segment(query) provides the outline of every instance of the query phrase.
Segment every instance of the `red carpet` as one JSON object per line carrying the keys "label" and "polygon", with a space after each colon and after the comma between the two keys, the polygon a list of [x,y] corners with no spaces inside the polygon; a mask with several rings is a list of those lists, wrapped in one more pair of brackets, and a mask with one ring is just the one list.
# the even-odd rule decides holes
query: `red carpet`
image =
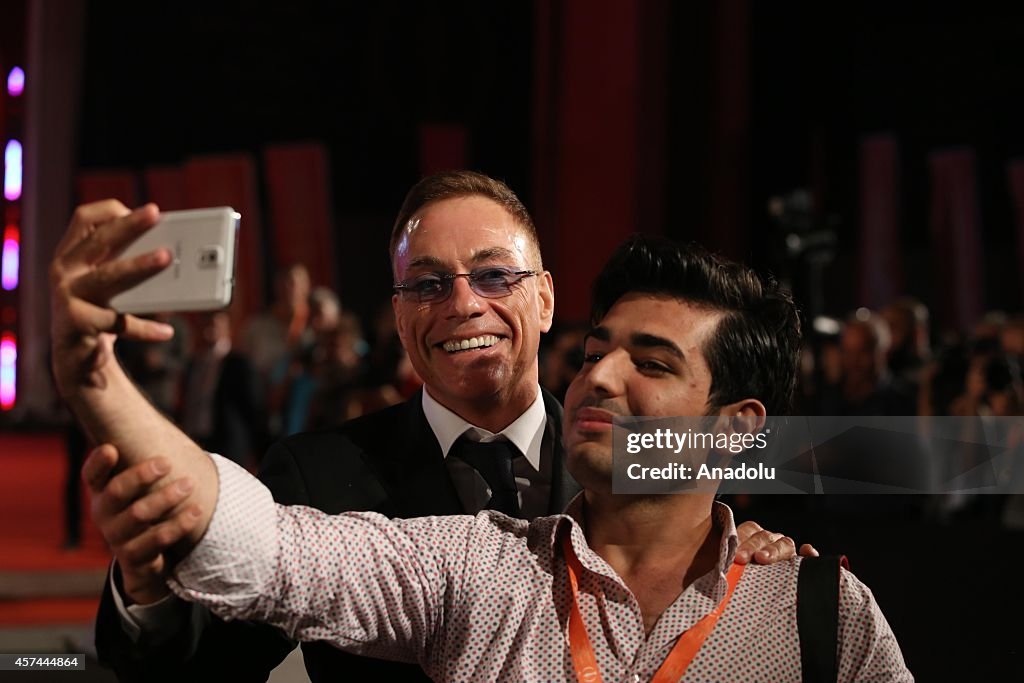
{"label": "red carpet", "polygon": [[15,626],[32,626],[86,623],[94,622],[99,602],[99,598],[63,598],[61,599],[47,599],[0,601],[0,626],[6,627]]}
{"label": "red carpet", "polygon": [[[88,571],[103,570],[111,560],[102,538],[89,522],[87,495],[83,494],[82,547],[74,550],[63,550],[63,490],[67,467],[62,435],[9,434],[0,434],[0,542],[0,572],[30,574],[41,579],[59,583],[62,572],[69,577]],[[93,619],[98,598],[70,597],[0,601],[0,626],[87,622]]]}

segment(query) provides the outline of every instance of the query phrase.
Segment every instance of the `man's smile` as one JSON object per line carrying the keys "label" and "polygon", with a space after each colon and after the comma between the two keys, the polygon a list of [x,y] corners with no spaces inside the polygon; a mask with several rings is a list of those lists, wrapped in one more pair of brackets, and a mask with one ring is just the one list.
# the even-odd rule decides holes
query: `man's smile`
{"label": "man's smile", "polygon": [[449,339],[439,345],[448,353],[457,353],[480,348],[488,348],[498,343],[502,339],[495,335],[486,334],[467,338],[457,339]]}

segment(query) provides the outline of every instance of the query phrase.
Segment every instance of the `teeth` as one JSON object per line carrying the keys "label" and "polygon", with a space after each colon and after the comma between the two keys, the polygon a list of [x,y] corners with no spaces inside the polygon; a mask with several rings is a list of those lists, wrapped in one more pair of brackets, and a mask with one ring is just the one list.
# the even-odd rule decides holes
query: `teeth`
{"label": "teeth", "polygon": [[442,345],[446,352],[452,353],[458,351],[484,347],[490,347],[498,342],[498,337],[491,335],[484,335],[468,339],[447,341]]}

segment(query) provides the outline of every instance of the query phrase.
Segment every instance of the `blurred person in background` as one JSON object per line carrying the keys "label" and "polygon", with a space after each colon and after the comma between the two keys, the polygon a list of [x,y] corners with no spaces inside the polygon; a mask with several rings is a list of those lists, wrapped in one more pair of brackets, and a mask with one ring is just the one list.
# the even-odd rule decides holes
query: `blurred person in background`
{"label": "blurred person in background", "polygon": [[969,365],[969,353],[966,344],[958,343],[939,347],[929,363],[924,369],[918,395],[918,415],[927,416],[946,416],[954,414],[953,405],[966,391],[966,381]]}
{"label": "blurred person in background", "polygon": [[842,359],[839,342],[840,322],[833,318],[825,316],[817,316],[811,322],[806,333],[805,342],[801,350],[801,357],[797,399],[800,415],[821,415],[818,403],[821,396],[837,391],[842,378]]}
{"label": "blurred person in background", "polygon": [[170,325],[174,330],[174,336],[168,340],[151,344],[128,340],[119,340],[116,350],[127,372],[158,409],[168,415],[175,415],[180,408],[183,374],[189,361],[192,347],[191,331],[187,320],[182,316],[170,313],[155,314],[151,319]]}
{"label": "blurred person in background", "polygon": [[352,314],[346,313],[341,315],[337,325],[319,336],[311,370],[313,389],[305,429],[316,430],[340,426],[345,422],[364,413],[359,390],[366,368],[364,360],[365,342],[358,319]]}
{"label": "blurred person in background", "polygon": [[[955,414],[955,406],[961,401],[966,389],[967,376],[970,363],[968,348],[964,343],[940,346],[922,372],[918,396],[918,416],[951,416]],[[925,507],[925,514],[942,522],[948,522],[967,506],[970,496],[959,491],[930,496]],[[962,449],[956,447],[946,448],[940,447],[934,454],[934,473],[939,482],[948,481],[963,469]]]}
{"label": "blurred person in background", "polygon": [[205,448],[222,454],[243,466],[252,469],[255,464],[253,455],[261,452],[266,445],[265,412],[255,370],[245,355],[232,347],[231,316],[225,311],[199,315],[196,352],[186,371],[181,414],[181,423],[183,430]]}
{"label": "blurred person in background", "polygon": [[[988,314],[972,331],[976,335],[966,342],[940,349],[923,373],[919,396],[919,415],[962,418],[956,423],[960,438],[934,453],[933,460],[941,481],[952,481],[971,471],[978,477],[977,486],[988,486],[1000,479],[1005,482],[1021,474],[992,467],[999,448],[993,449],[995,444],[1012,443],[1015,437],[998,431],[1013,425],[997,418],[1019,415],[1022,400],[1019,366],[1014,357],[999,350],[999,341],[1003,326],[1003,315]],[[978,495],[962,490],[930,497],[928,510],[940,520],[945,522],[968,518],[995,518],[1003,504],[1003,496]]]}
{"label": "blurred person in background", "polygon": [[[976,418],[965,425],[965,429],[973,428],[977,432],[964,434],[964,442],[985,444],[985,446],[976,445],[961,456],[965,463],[964,469],[989,470],[994,480],[1005,484],[1024,481],[1020,458],[1024,455],[1021,447],[1024,436],[1021,429],[1021,421],[1005,419],[1021,415],[1022,399],[1021,377],[1015,362],[1001,352],[977,356],[971,360],[967,374],[965,396],[957,406],[964,417]],[[979,495],[971,499],[972,507],[967,511],[974,516],[989,519],[1001,517],[1011,523],[1015,516],[1008,509],[1009,515],[1004,515],[1003,506],[1011,508],[1019,505],[1014,496],[996,495]],[[1014,456],[994,459],[1004,451]]]}
{"label": "blurred person in background", "polygon": [[1024,316],[1017,316],[1008,321],[1001,333],[1001,345],[1004,352],[1018,359],[1024,359]]}
{"label": "blurred person in background", "polygon": [[888,368],[893,377],[915,392],[920,382],[920,375],[930,357],[929,316],[927,307],[918,300],[908,297],[903,297],[888,305],[881,311],[881,315],[888,325],[890,336],[890,346],[887,356]]}
{"label": "blurred person in background", "polygon": [[888,329],[884,320],[876,314],[866,309],[860,309],[843,324],[839,342],[842,372],[840,384],[824,388],[817,401],[819,415],[854,416],[858,415],[873,416],[884,415],[893,416],[907,416],[916,414],[914,398],[910,391],[894,382],[888,370],[886,359],[890,344]]}
{"label": "blurred person in background", "polygon": [[[986,378],[989,391],[987,399],[993,417],[1024,417],[1024,374],[1021,366],[1022,352],[1024,348],[1024,319],[1016,318],[1004,328],[1002,336],[1004,355],[991,363],[986,372]],[[1012,457],[1005,458],[1005,465],[999,469],[1000,483],[1016,491],[1024,490],[1024,420],[999,421],[1005,425],[1005,429],[997,435]],[[1001,517],[1002,524],[1009,529],[1024,530],[1024,494],[1006,495]]]}
{"label": "blurred person in background", "polygon": [[1001,335],[1008,322],[1008,316],[1004,311],[994,310],[986,312],[970,331],[969,342],[975,353],[991,353],[999,346]]}
{"label": "blurred person in background", "polygon": [[406,400],[416,394],[422,386],[422,382],[412,365],[398,333],[392,306],[389,300],[377,307],[369,333],[365,388],[370,395],[378,389],[381,396],[397,396],[402,400]]}
{"label": "blurred person in background", "polygon": [[562,401],[569,386],[583,364],[583,339],[589,327],[582,324],[556,324],[556,328],[551,334],[551,343],[541,350],[541,384],[555,395]]}
{"label": "blurred person in background", "polygon": [[269,375],[283,358],[303,341],[308,339],[310,277],[306,266],[296,263],[279,272],[275,278],[274,299],[269,309],[247,321],[243,335],[243,349],[259,373]]}
{"label": "blurred person in background", "polygon": [[282,429],[281,409],[284,402],[288,375],[296,351],[312,343],[312,333],[309,327],[309,298],[311,287],[309,272],[303,264],[296,263],[279,272],[275,278],[274,289],[274,299],[269,309],[249,319],[244,327],[242,349],[255,368],[260,379],[262,393],[267,397],[268,429],[272,437],[278,436]]}
{"label": "blurred person in background", "polygon": [[970,337],[960,353],[964,367],[956,370],[963,373],[963,380],[960,392],[949,401],[948,411],[950,415],[965,416],[987,415],[991,413],[990,399],[993,383],[1001,387],[1012,386],[1012,378],[1016,371],[1018,357],[1005,351],[1004,342],[1008,341],[1013,347],[1013,332],[1007,333],[1010,326],[1005,312],[995,311],[987,313],[973,328]]}
{"label": "blurred person in background", "polygon": [[1022,384],[1019,366],[1012,357],[1005,354],[998,354],[988,360],[981,370],[983,386],[982,403],[985,414],[994,417],[1007,417],[1021,415],[1022,400]]}
{"label": "blurred person in background", "polygon": [[318,286],[313,288],[309,295],[309,327],[314,336],[334,329],[341,319],[343,307],[339,296],[331,288],[324,286]]}
{"label": "blurred person in background", "polygon": [[[886,365],[890,342],[888,326],[880,315],[861,307],[842,324],[837,344],[840,374],[838,383],[824,385],[813,404],[818,416],[835,416],[836,436],[816,444],[814,450],[815,466],[828,483],[824,485],[824,494],[841,492],[848,482],[860,485],[873,482],[914,491],[926,491],[931,484],[932,470],[928,453],[922,443],[912,436],[864,425],[853,426],[842,417],[911,416],[917,414],[916,396],[894,379]],[[825,495],[810,502],[828,519],[841,523],[857,520],[878,524],[890,519],[919,518],[925,498],[919,495],[870,494],[866,495]],[[820,429],[826,429],[825,422],[819,421]]]}
{"label": "blurred person in background", "polygon": [[335,292],[328,287],[317,286],[309,294],[309,332],[292,354],[281,391],[283,395],[281,407],[281,437],[304,431],[308,427],[312,401],[316,390],[316,365],[322,362],[329,353],[323,346],[333,336],[343,316],[341,300]]}

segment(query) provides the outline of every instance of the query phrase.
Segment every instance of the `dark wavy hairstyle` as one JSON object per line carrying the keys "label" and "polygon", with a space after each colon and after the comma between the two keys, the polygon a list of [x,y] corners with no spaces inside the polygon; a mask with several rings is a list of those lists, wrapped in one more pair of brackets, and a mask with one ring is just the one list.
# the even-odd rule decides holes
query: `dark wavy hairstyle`
{"label": "dark wavy hairstyle", "polygon": [[594,283],[591,316],[592,323],[596,325],[623,295],[634,292],[671,296],[724,314],[702,349],[712,376],[709,400],[710,407],[714,408],[747,398],[755,398],[763,403],[769,415],[785,415],[792,409],[801,340],[801,327],[798,313],[790,294],[780,289],[775,279],[761,277],[751,269],[711,253],[696,245],[683,246],[661,238],[638,235],[630,238],[614,252]]}

